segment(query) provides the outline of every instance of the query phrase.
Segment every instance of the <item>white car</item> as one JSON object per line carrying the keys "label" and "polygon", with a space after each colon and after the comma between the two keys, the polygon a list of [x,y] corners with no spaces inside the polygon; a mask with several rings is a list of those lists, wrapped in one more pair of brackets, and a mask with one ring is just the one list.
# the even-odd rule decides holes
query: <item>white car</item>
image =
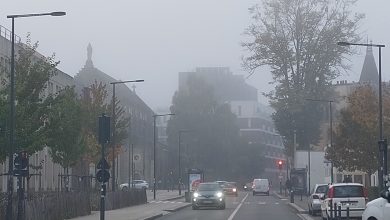
{"label": "white car", "polygon": [[254,179],[253,182],[252,191],[253,189],[253,196],[255,196],[257,194],[265,194],[269,196],[270,187],[269,180],[267,179]]}
{"label": "white car", "polygon": [[144,180],[133,180],[132,183],[131,182],[129,187],[129,183],[120,184],[119,188],[123,191],[128,191],[128,189],[134,187],[132,188],[139,189],[143,189],[145,190],[149,188],[149,184]]}
{"label": "white car", "polygon": [[321,205],[323,201],[323,200],[320,199],[323,198],[328,189],[328,184],[316,184],[312,191],[310,196],[308,199],[308,206],[309,214],[314,215],[321,212]]}
{"label": "white car", "polygon": [[374,200],[368,203],[362,217],[362,220],[386,220],[390,219],[390,195],[389,191],[386,191],[382,193],[380,198]]}
{"label": "white car", "polygon": [[366,190],[362,184],[356,183],[336,183],[331,185],[330,185],[325,195],[324,200],[321,205],[321,211],[322,219],[329,219],[332,215],[334,218],[334,211],[330,212],[334,209],[334,205],[341,206],[341,217],[345,218],[347,215],[346,211],[348,206],[350,211],[349,216],[352,218],[361,218],[364,210],[366,206],[366,203],[368,199]]}

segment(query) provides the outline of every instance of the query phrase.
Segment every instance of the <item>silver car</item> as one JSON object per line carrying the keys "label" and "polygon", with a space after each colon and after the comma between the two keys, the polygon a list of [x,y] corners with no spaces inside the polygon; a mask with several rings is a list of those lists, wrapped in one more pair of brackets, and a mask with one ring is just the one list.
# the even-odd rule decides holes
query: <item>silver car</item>
{"label": "silver car", "polygon": [[326,192],[327,194],[328,186],[329,188],[328,184],[316,184],[309,198],[308,199],[308,206],[309,214],[314,215],[318,213],[321,213],[321,204],[323,201],[323,197]]}
{"label": "silver car", "polygon": [[149,188],[149,184],[144,180],[134,180],[132,181],[134,182],[130,183],[130,187],[128,183],[120,184],[119,188],[123,191],[128,191],[129,189],[130,188],[141,189],[145,190]]}

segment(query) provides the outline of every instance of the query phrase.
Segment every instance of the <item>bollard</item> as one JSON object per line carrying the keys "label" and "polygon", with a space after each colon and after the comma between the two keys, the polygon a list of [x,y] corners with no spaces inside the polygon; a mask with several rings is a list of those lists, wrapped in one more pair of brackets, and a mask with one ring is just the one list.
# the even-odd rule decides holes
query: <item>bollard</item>
{"label": "bollard", "polygon": [[302,201],[303,191],[301,191],[300,196],[300,201]]}
{"label": "bollard", "polygon": [[351,219],[349,217],[350,215],[349,211],[350,212],[349,206],[347,206],[346,213],[346,218],[347,220]]}
{"label": "bollard", "polygon": [[338,219],[341,220],[341,204],[338,204]]}
{"label": "bollard", "polygon": [[294,203],[294,192],[295,191],[291,190],[290,195],[290,203]]}
{"label": "bollard", "polygon": [[334,206],[330,205],[330,219],[332,220],[333,218],[333,207]]}
{"label": "bollard", "polygon": [[337,219],[337,205],[338,204],[334,203],[334,218]]}

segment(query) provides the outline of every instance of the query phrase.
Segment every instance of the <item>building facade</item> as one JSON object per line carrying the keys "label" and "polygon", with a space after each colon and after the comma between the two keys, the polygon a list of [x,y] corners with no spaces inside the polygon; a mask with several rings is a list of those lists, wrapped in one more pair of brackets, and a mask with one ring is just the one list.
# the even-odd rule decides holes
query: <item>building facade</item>
{"label": "building facade", "polygon": [[[135,89],[133,91],[123,84],[117,84],[115,88],[116,92],[115,97],[120,101],[120,105],[124,108],[126,116],[130,117],[129,138],[119,143],[121,146],[121,152],[116,160],[116,184],[126,183],[133,177],[136,179],[144,179],[152,183],[153,171],[153,117],[154,113],[140,97],[136,94]],[[76,86],[76,90],[81,94],[84,88],[87,88],[96,82],[105,84],[108,95],[107,102],[108,103],[112,102],[113,89],[110,83],[120,81],[112,77],[95,67],[92,61],[92,46],[89,44],[87,48],[87,59],[85,65],[77,74],[74,78]],[[90,174],[95,174],[95,164],[90,164]],[[132,168],[132,160],[133,162],[134,173],[131,172]],[[109,111],[106,115],[112,115]]]}
{"label": "building facade", "polygon": [[[59,175],[63,175],[64,171],[60,165],[53,162],[50,156],[48,147],[43,147],[42,151],[37,152],[30,156],[29,160],[30,168],[30,174],[33,174],[29,181],[29,190],[55,190],[61,187],[61,180]],[[0,71],[0,88],[4,88],[8,82],[8,77],[3,73],[10,73],[11,55],[11,31],[0,25],[0,67],[4,71]],[[45,91],[41,94],[43,98],[49,95],[56,95],[63,89],[68,86],[74,86],[74,81],[72,77],[56,68],[55,75],[51,77],[46,87]],[[19,36],[15,36],[15,54],[21,49],[27,46],[22,43]],[[3,176],[0,176],[0,190],[4,192],[7,191],[7,175]],[[8,158],[4,162],[0,164],[0,173],[4,174],[8,172]],[[33,57],[36,61],[44,58],[43,55],[36,52]],[[16,189],[16,181],[14,181],[14,189]]]}

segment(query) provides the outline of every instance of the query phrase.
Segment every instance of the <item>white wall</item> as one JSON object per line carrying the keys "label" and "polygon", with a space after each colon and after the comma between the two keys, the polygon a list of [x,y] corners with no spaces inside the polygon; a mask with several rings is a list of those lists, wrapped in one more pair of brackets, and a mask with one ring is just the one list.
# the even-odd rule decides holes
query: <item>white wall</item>
{"label": "white wall", "polygon": [[[325,152],[319,151],[311,151],[310,154],[310,189],[314,189],[312,188],[317,184],[322,183],[326,183],[330,182],[330,165],[325,163],[324,164],[325,158]],[[306,151],[296,151],[295,156],[294,167],[297,168],[307,168],[308,166],[308,152]],[[308,177],[309,179],[309,175],[308,173]]]}

